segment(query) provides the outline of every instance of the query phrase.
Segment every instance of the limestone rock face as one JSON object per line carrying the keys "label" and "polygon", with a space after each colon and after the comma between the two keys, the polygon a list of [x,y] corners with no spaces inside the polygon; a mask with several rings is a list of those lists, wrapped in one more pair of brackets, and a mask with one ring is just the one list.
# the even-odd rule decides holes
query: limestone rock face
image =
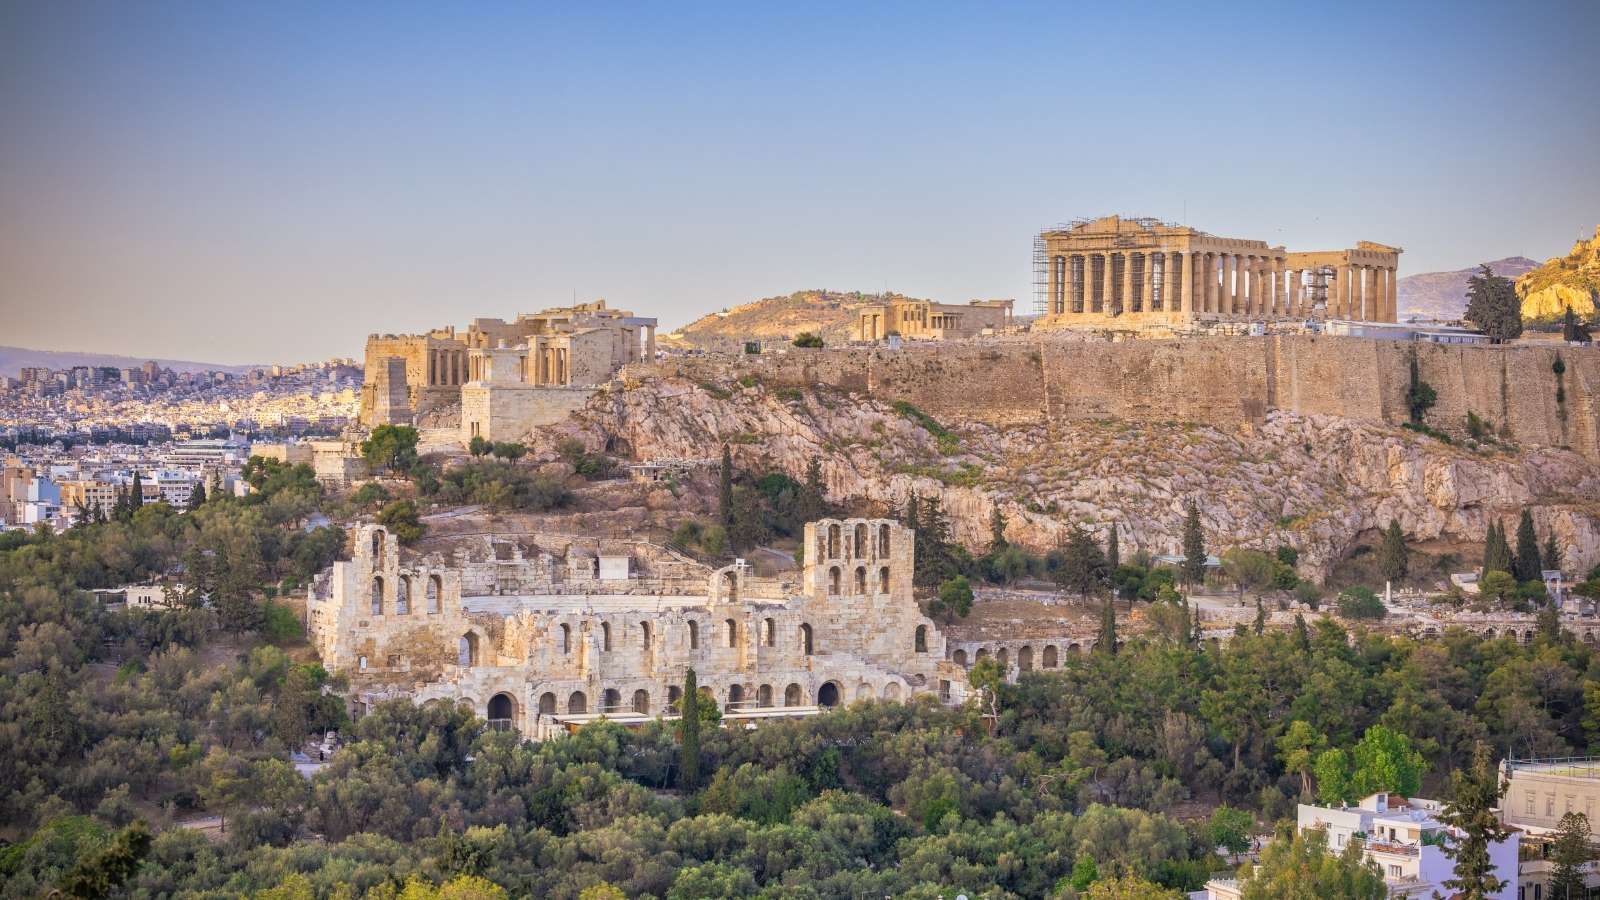
{"label": "limestone rock face", "polygon": [[1102,529],[1114,521],[1121,527],[1124,552],[1178,553],[1184,510],[1191,497],[1199,504],[1209,548],[1296,546],[1307,573],[1319,572],[1345,555],[1359,536],[1397,519],[1411,541],[1481,542],[1488,522],[1499,519],[1513,529],[1522,507],[1531,507],[1541,535],[1552,529],[1567,552],[1567,568],[1585,572],[1600,559],[1600,525],[1592,498],[1600,495],[1600,467],[1565,449],[1480,453],[1395,428],[1333,417],[1272,412],[1258,425],[1213,427],[1190,423],[1091,421],[1008,426],[952,421],[938,423],[960,438],[958,446],[940,442],[916,421],[887,404],[843,392],[770,390],[762,384],[704,384],[664,377],[597,394],[569,423],[537,436],[550,446],[569,434],[594,447],[624,440],[638,458],[715,458],[727,441],[741,467],[782,470],[799,479],[811,458],[818,458],[832,499],[865,498],[896,510],[910,491],[940,496],[958,538],[978,552],[987,544],[990,513],[998,504],[1008,520],[1008,539],[1040,552],[1054,546],[1071,522]]}
{"label": "limestone rock face", "polygon": [[1593,299],[1588,292],[1565,284],[1555,284],[1531,291],[1521,298],[1521,314],[1525,320],[1547,321],[1561,318],[1569,307],[1581,320],[1592,318],[1596,309]]}
{"label": "limestone rock face", "polygon": [[1516,282],[1517,293],[1522,299],[1522,314],[1525,319],[1551,320],[1561,318],[1569,307],[1580,317],[1592,317],[1595,311],[1595,295],[1600,292],[1600,226],[1597,226],[1594,239],[1578,240],[1566,256],[1549,259],[1544,265],[1519,277]]}

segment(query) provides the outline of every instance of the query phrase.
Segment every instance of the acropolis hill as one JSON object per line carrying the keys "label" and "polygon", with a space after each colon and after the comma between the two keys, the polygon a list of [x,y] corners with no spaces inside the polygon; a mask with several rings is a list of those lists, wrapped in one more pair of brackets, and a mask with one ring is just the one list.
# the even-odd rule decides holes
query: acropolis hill
{"label": "acropolis hill", "polygon": [[670,360],[638,369],[702,380],[747,373],[773,385],[800,387],[817,384],[886,401],[904,400],[933,415],[998,425],[1107,419],[1146,422],[1194,422],[1218,425],[1258,422],[1273,410],[1395,425],[1408,421],[1407,395],[1413,357],[1421,380],[1434,387],[1438,398],[1426,419],[1443,427],[1459,427],[1469,412],[1506,428],[1520,445],[1569,448],[1600,463],[1599,359],[1592,352],[1527,346],[1454,346],[1326,336],[1229,336],[1114,342],[1049,335],[1018,339],[902,346],[898,349],[856,348],[742,357],[695,357]]}

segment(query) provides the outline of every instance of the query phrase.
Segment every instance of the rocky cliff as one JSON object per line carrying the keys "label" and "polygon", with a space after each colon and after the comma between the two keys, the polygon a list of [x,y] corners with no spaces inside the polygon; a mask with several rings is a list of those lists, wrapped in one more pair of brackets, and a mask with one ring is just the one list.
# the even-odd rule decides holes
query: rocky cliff
{"label": "rocky cliff", "polygon": [[[1468,279],[1479,271],[1478,265],[1468,268],[1454,271],[1422,273],[1399,278],[1396,283],[1399,314],[1402,320],[1413,317],[1448,321],[1458,319],[1465,313]],[[1514,279],[1539,266],[1535,260],[1520,256],[1514,256],[1485,263],[1495,274]]]}
{"label": "rocky cliff", "polygon": [[1586,569],[1600,560],[1600,467],[1565,449],[1470,451],[1384,424],[1272,410],[1256,422],[1217,424],[1091,420],[993,422],[951,414],[937,422],[954,436],[939,440],[909,409],[828,386],[803,390],[750,378],[698,381],[671,375],[652,375],[599,394],[571,422],[538,438],[551,443],[570,433],[595,447],[622,440],[638,458],[715,456],[726,441],[743,467],[781,469],[799,478],[811,458],[819,458],[832,497],[870,499],[893,509],[912,491],[941,496],[960,538],[977,550],[987,541],[987,520],[996,504],[1006,513],[1012,540],[1043,551],[1073,522],[1102,526],[1115,521],[1124,529],[1124,547],[1165,554],[1178,550],[1184,506],[1192,498],[1200,503],[1210,546],[1299,547],[1307,571],[1315,571],[1344,556],[1359,537],[1397,518],[1412,541],[1479,542],[1491,518],[1514,522],[1521,507],[1532,507],[1541,532],[1553,528],[1574,566]]}
{"label": "rocky cliff", "polygon": [[1600,226],[1592,240],[1577,240],[1566,256],[1553,258],[1516,279],[1516,290],[1522,301],[1522,315],[1525,320],[1552,321],[1562,318],[1569,307],[1582,319],[1592,319],[1596,312],[1596,298],[1600,296]]}

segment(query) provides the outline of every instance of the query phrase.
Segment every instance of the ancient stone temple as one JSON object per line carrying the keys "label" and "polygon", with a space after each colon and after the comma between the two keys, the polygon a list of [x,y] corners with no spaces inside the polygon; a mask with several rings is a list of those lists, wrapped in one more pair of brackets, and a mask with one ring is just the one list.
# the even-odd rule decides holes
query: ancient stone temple
{"label": "ancient stone temple", "polygon": [[[1346,250],[1295,252],[1257,240],[1219,237],[1190,227],[1150,219],[1109,216],[1042,233],[1036,242],[1040,285],[1044,292],[1044,314],[1035,327],[1103,327],[1130,328],[1190,325],[1199,322],[1296,320],[1317,317],[1382,322],[1396,322],[1396,273],[1400,248],[1364,241]],[[1326,293],[1326,309],[1313,309],[1314,299]],[[1331,277],[1317,273],[1331,266]]]}
{"label": "ancient stone temple", "polygon": [[[609,308],[601,301],[519,315],[512,323],[496,318],[474,319],[463,333],[451,327],[414,335],[373,334],[367,339],[360,419],[363,425],[409,424],[435,410],[463,403],[466,386],[475,383],[538,388],[586,389],[603,383],[625,364],[654,358],[656,320]],[[488,408],[490,391],[478,392],[485,438],[491,430],[502,439],[519,439],[531,423],[520,411],[541,408],[548,402],[562,408],[571,399],[558,396],[545,398],[522,391],[507,395],[497,412]],[[518,359],[513,368],[498,366],[490,379],[489,351],[508,351]],[[487,424],[498,416],[499,427],[490,429]]]}
{"label": "ancient stone temple", "polygon": [[924,691],[959,697],[966,684],[963,668],[945,660],[945,638],[912,598],[913,533],[887,519],[826,519],[806,525],[801,569],[762,578],[742,561],[713,570],[663,547],[636,541],[533,534],[517,539],[485,538],[429,554],[401,550],[386,530],[374,525],[357,529],[352,558],[336,562],[308,596],[308,632],[327,669],[348,674],[361,703],[395,697],[468,703],[491,723],[542,738],[600,715],[625,723],[677,714],[686,671],[693,666],[699,683],[732,721],[812,714],[821,708],[862,699],[902,699]]}
{"label": "ancient stone temple", "polygon": [[997,332],[1012,324],[1013,301],[1009,299],[972,300],[966,306],[905,298],[897,298],[889,302],[867,306],[859,309],[851,337],[858,341],[881,341],[894,334],[908,340],[939,340],[971,337],[986,332]]}

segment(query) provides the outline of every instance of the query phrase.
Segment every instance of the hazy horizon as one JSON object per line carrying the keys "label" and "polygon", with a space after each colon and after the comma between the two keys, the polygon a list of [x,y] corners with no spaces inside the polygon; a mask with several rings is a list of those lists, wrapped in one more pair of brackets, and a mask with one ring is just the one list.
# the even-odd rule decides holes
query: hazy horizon
{"label": "hazy horizon", "polygon": [[1311,250],[1371,240],[1404,246],[1400,275],[1464,268],[1488,259],[1559,256],[1600,222],[1600,63],[1586,45],[1600,30],[1600,7],[1590,3],[1341,4],[1323,11],[1268,4],[1157,4],[1134,11],[1026,4],[961,11],[923,5],[770,9],[734,5],[531,9],[523,6],[87,3],[0,6],[0,344],[237,364],[359,356],[368,332],[408,332],[601,297],[672,327],[726,306],[809,288],[897,292],[955,302],[1000,295],[1031,303],[1030,234],[1057,221],[1113,213],[1162,217],[1215,233]]}

